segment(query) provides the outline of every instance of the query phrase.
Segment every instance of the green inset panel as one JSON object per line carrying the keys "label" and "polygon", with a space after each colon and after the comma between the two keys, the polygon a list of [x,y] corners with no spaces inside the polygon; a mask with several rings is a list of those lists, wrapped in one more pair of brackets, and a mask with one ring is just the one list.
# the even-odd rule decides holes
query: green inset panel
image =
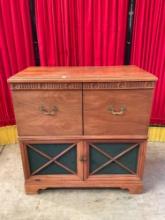
{"label": "green inset panel", "polygon": [[[59,155],[59,154],[73,144],[69,143],[70,144],[60,144],[56,143],[54,144],[29,144],[32,146],[36,149],[42,152],[52,158]],[[71,170],[76,173],[77,171],[77,152],[76,145],[68,151],[63,155],[57,159],[57,162],[59,162],[63,165]],[[41,155],[40,154],[29,147],[27,145],[27,150],[29,161],[30,169],[31,173],[35,172],[35,171],[49,161],[51,159],[48,159]],[[61,174],[70,174],[72,173],[68,171],[62,167],[52,162],[47,166],[36,173],[36,175]]]}
{"label": "green inset panel", "polygon": [[[100,149],[112,157],[114,157],[121,153],[135,144],[133,143],[93,143],[96,147]],[[136,146],[138,147],[136,147],[125,154],[119,158],[117,160],[121,163],[126,167],[136,173],[137,169],[138,153],[139,149],[139,145]],[[104,155],[96,149],[89,145],[90,161],[89,172],[91,173],[101,166],[102,165],[110,160],[107,156]],[[132,174],[128,170],[122,167],[115,162],[113,162],[109,164],[95,173],[94,174],[94,175],[101,174]]]}

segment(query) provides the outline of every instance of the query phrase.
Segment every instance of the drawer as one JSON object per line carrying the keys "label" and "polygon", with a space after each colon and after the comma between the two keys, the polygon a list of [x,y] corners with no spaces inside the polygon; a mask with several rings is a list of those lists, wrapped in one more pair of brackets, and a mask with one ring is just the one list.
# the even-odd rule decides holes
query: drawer
{"label": "drawer", "polygon": [[149,121],[150,110],[151,104],[152,90],[148,89],[136,90],[128,89],[130,90],[84,90],[84,134],[87,135],[143,135],[147,134],[147,129]]}
{"label": "drawer", "polygon": [[82,135],[82,90],[41,90],[31,91],[33,90],[24,91],[18,90],[20,91],[13,91],[13,96],[16,119],[18,130],[20,136],[34,136],[36,135],[41,136],[64,135]]}

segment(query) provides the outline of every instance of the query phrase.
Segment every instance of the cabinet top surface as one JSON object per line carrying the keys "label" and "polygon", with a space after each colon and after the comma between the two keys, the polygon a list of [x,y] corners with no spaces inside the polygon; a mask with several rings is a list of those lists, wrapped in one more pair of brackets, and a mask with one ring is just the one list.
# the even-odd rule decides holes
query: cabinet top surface
{"label": "cabinet top surface", "polygon": [[157,77],[150,73],[138,67],[133,65],[128,65],[130,66],[103,66],[95,67],[97,66],[89,67],[29,67],[16,74],[8,79],[9,84],[10,83],[33,82],[101,82],[124,81],[154,81],[158,78]]}

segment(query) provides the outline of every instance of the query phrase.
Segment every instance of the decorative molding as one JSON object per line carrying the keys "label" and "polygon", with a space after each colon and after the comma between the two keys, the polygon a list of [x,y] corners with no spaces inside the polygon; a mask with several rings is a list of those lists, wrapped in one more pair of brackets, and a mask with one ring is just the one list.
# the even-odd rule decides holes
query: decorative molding
{"label": "decorative molding", "polygon": [[84,83],[83,86],[84,89],[128,89],[145,88],[154,88],[155,82],[151,81],[122,81],[120,82],[107,82],[91,83]]}
{"label": "decorative molding", "polygon": [[[155,82],[153,81],[122,81],[118,82],[114,81],[115,82],[84,82],[83,84],[83,88],[86,89],[125,89],[148,88],[154,88]],[[70,90],[82,89],[82,84],[81,82],[77,83],[53,83],[52,82],[48,83],[45,82],[41,83],[33,83],[27,82],[29,83],[11,83],[11,89],[14,90],[38,90],[36,89],[43,90],[67,90],[72,89]]]}
{"label": "decorative molding", "polygon": [[78,89],[82,89],[82,83],[44,83],[46,82],[42,83],[32,83],[28,82],[30,83],[12,83],[11,85],[11,89],[14,90],[38,90],[36,89],[43,90],[63,90],[67,89],[68,90],[72,89],[74,90]]}

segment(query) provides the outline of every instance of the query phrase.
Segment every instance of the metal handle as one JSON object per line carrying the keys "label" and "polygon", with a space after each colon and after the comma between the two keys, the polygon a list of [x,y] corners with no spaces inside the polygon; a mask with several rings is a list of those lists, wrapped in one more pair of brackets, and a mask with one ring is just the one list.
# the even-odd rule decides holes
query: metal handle
{"label": "metal handle", "polygon": [[116,111],[113,106],[109,106],[108,109],[109,113],[110,111],[112,115],[123,115],[126,110],[126,107],[124,106],[122,106],[120,107],[120,111]]}
{"label": "metal handle", "polygon": [[43,106],[39,106],[41,107],[39,108],[41,113],[45,114],[43,115],[53,116],[57,113],[55,112],[58,112],[58,108],[55,106],[54,105],[50,111],[48,110],[42,105]]}
{"label": "metal handle", "polygon": [[83,162],[87,161],[87,157],[82,155],[80,158],[80,161]]}

